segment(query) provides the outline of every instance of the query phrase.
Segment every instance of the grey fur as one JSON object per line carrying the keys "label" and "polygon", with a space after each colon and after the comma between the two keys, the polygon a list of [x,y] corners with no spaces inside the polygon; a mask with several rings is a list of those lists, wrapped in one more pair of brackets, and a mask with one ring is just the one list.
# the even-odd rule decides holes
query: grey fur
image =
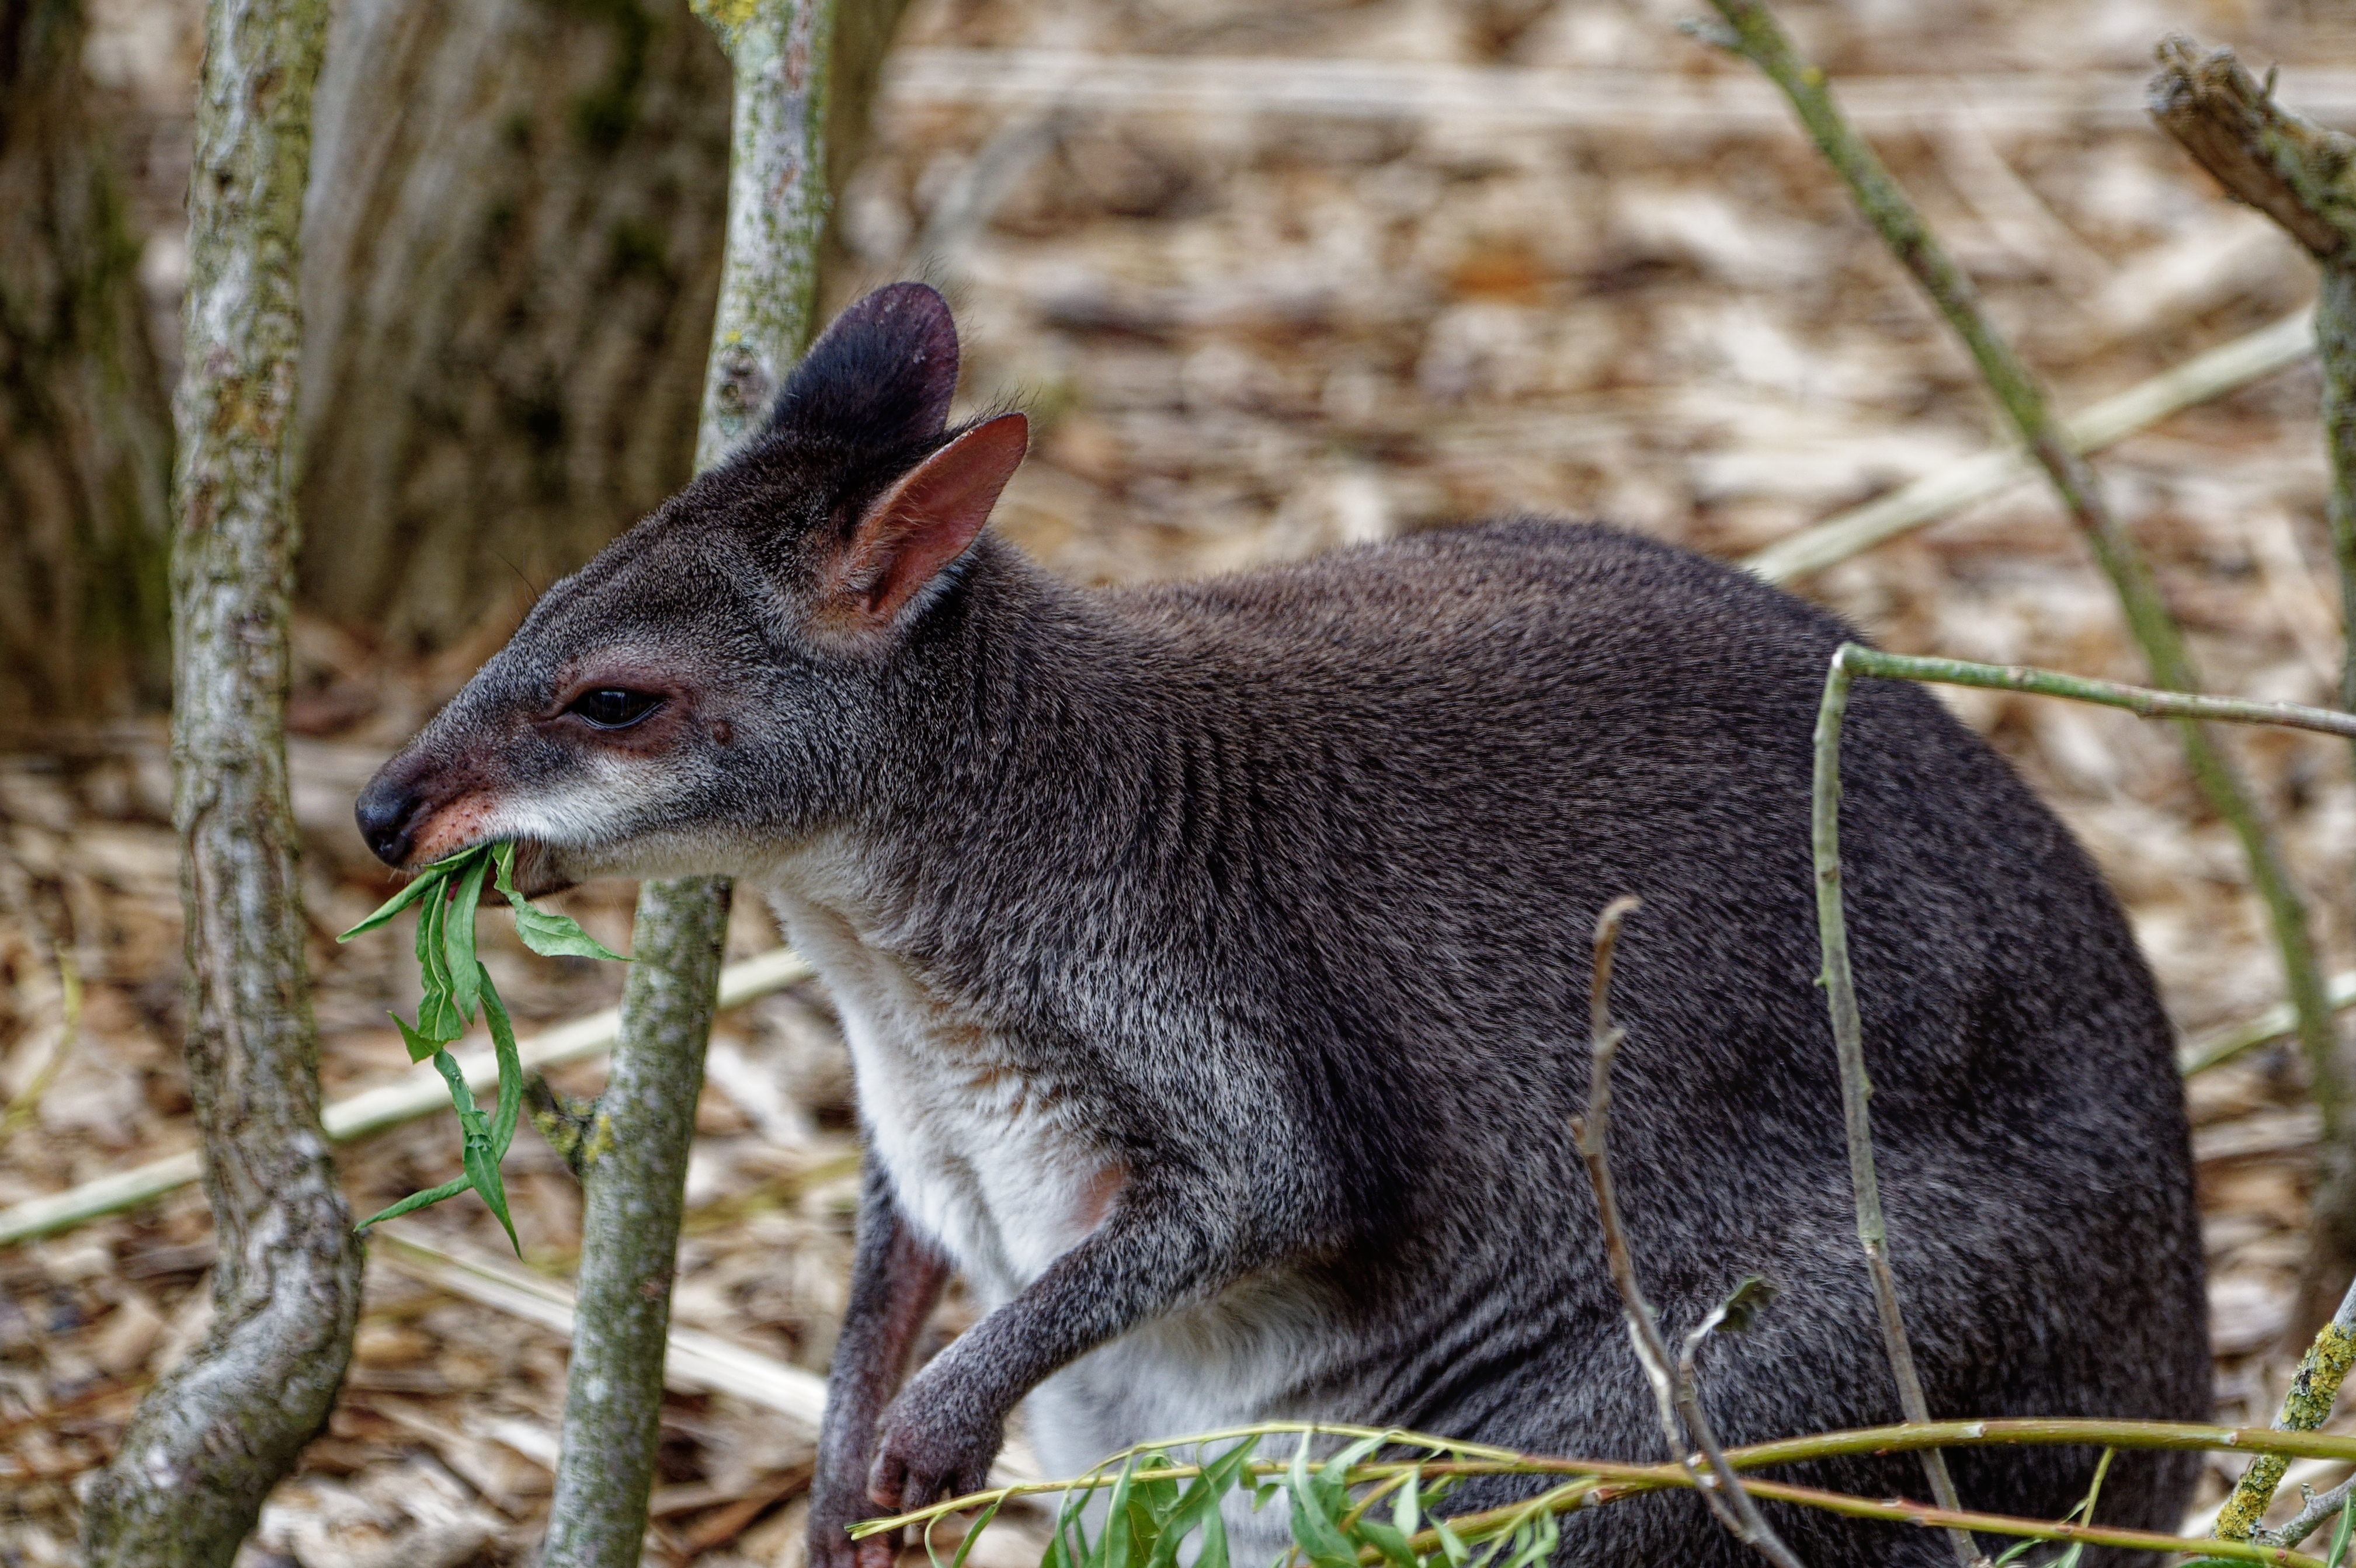
{"label": "grey fur", "polygon": [[[369,788],[361,820],[391,858],[522,833],[541,886],[596,875],[728,872],[773,889],[804,951],[889,960],[948,1031],[884,1040],[905,1061],[963,1040],[972,1081],[1098,1164],[1102,1221],[1036,1275],[978,1242],[956,1257],[1000,1304],[878,1416],[950,1247],[903,1211],[958,1180],[870,1158],[859,1266],[813,1515],[820,1561],[837,1564],[867,1476],[900,1502],[977,1481],[1012,1407],[1044,1380],[1066,1434],[1207,1390],[1248,1388],[1257,1413],[1390,1423],[1550,1453],[1657,1459],[1660,1439],[1608,1279],[1569,1124],[1584,1100],[1587,931],[1612,896],[1643,895],[1621,944],[1613,1007],[1626,1030],[1612,1144],[1639,1272],[1674,1336],[1751,1273],[1782,1292],[1759,1326],[1707,1351],[1703,1400],[1729,1444],[1898,1418],[1852,1220],[1832,1044],[1817,971],[1807,837],[1810,733],[1829,653],[1848,631],[1826,613],[1700,558],[1593,527],[1527,520],[1433,534],[1208,582],[1103,592],[1066,586],[984,533],[921,599],[863,644],[819,635],[829,577],[873,498],[945,443],[938,300],[905,286],[862,304],[810,356],[765,441],[688,489],[542,600],[513,640]],[[1866,683],[1847,719],[1843,836],[1882,1187],[1903,1299],[1933,1414],[2205,1417],[2210,1373],[2186,1128],[2164,1016],[2118,907],[2071,837],[1989,750],[1914,687]],[[1689,1496],[1627,1501],[1566,1521],[1562,1563],[1686,1565],[1747,1562]],[[1965,1506],[2055,1519],[2082,1496],[2094,1455],[2042,1448],[1953,1456]],[[1938,1536],[1776,1507],[1775,1526],[1817,1568],[1941,1563]],[[2190,1493],[2192,1457],[2121,1456],[2103,1494],[2105,1521],[2171,1528]],[[584,678],[660,691],[665,704],[637,729],[594,732],[560,710]],[[1806,1467],[1794,1478],[1876,1496],[1921,1492],[1917,1462],[1902,1456]],[[815,856],[865,912],[818,930]],[[969,1130],[966,1169],[1014,1157]],[[862,1081],[868,1107],[928,1089]]]}

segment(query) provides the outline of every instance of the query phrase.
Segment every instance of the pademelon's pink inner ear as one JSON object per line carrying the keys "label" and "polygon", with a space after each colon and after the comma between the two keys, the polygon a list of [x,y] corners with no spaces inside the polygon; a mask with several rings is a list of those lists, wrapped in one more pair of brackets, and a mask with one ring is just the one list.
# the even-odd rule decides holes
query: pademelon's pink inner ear
{"label": "pademelon's pink inner ear", "polygon": [[828,597],[836,620],[855,631],[881,632],[972,543],[1027,452],[1028,421],[1022,413],[1010,413],[984,421],[935,452],[867,507],[830,575]]}

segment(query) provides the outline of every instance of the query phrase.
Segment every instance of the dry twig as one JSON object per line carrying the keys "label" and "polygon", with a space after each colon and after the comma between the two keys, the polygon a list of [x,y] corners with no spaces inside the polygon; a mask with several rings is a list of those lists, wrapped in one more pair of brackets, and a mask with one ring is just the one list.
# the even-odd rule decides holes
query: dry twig
{"label": "dry twig", "polygon": [[[1636,1277],[1607,1157],[1611,1070],[1625,1034],[1610,1019],[1609,995],[1612,960],[1622,921],[1641,905],[1634,896],[1622,896],[1605,908],[1597,920],[1590,997],[1591,1071],[1587,1114],[1574,1124],[1580,1151],[1595,1193],[1599,1223],[1612,1276],[1622,1300],[1633,1345],[1655,1397],[1663,1431],[1672,1455],[1689,1476],[1711,1513],[1733,1536],[1781,1568],[1804,1567],[1766,1521],[1728,1458],[1698,1402],[1692,1364],[1700,1337],[1715,1328],[1724,1309],[1711,1316],[1687,1341],[1683,1358],[1673,1365],[1655,1315]],[[1710,1471],[1704,1476],[1691,1451],[1698,1446]]]}

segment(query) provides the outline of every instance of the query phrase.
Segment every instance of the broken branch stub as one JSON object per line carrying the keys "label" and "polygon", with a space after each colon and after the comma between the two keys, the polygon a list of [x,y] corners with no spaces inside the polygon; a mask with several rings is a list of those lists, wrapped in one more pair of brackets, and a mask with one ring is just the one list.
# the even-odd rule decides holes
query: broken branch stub
{"label": "broken branch stub", "polygon": [[2154,118],[2235,197],[2265,212],[2320,261],[2344,257],[2356,231],[2356,139],[2318,124],[2285,108],[2244,69],[2230,48],[2204,53],[2194,40],[2178,34],[2163,40],[2157,52],[2162,69],[2150,85],[2147,105]]}

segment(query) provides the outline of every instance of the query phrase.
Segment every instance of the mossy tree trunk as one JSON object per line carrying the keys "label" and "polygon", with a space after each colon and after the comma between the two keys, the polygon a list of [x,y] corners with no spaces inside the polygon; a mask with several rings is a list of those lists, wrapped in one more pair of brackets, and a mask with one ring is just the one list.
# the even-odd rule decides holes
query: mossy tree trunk
{"label": "mossy tree trunk", "polygon": [[81,0],[0,0],[0,731],[22,735],[37,720],[111,715],[161,699],[168,688],[166,569],[170,440],[167,409],[145,325],[134,244],[80,60],[85,28]]}
{"label": "mossy tree trunk", "polygon": [[683,0],[351,0],[337,12],[319,93],[313,194],[305,215],[303,293],[309,319],[303,367],[301,512],[315,522],[299,567],[304,605],[404,651],[445,645],[530,592],[582,561],[689,476],[702,357],[718,279],[724,212],[728,69]]}
{"label": "mossy tree trunk", "polygon": [[327,0],[210,0],[190,194],[190,261],[173,498],[178,524],[172,565],[175,819],[179,833],[188,999],[186,1051],[219,1247],[211,1285],[216,1317],[205,1339],[150,1392],[86,1499],[85,1548],[91,1568],[226,1568],[272,1487],[326,1422],[348,1361],[358,1313],[361,1258],[320,1125],[316,1052],[283,735],[295,526],[287,486],[300,335],[295,250],[309,150],[309,114],[327,25]]}
{"label": "mossy tree trunk", "polygon": [[[692,472],[706,355],[720,278],[726,209],[731,66],[685,0],[352,0],[337,13],[320,91],[313,195],[305,217],[302,511],[319,522],[300,566],[304,606],[410,650],[452,644],[582,561],[683,483]],[[861,143],[884,48],[906,0],[887,0],[847,16],[827,130],[846,153],[829,161],[829,183],[838,189]]]}

